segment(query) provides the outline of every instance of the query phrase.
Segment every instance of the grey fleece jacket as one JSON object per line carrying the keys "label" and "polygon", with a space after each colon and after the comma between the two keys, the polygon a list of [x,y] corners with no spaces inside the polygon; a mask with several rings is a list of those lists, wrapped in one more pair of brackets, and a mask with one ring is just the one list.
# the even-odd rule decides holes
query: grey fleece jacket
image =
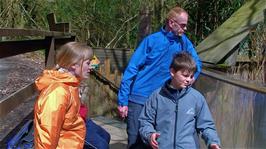
{"label": "grey fleece jacket", "polygon": [[165,83],[165,85],[153,92],[148,101],[146,102],[139,118],[140,126],[139,132],[142,138],[145,143],[149,144],[151,134],[155,132],[161,133],[157,140],[159,144],[159,149],[178,149],[185,148],[183,149],[194,148],[192,149],[200,148],[199,144],[198,135],[201,135],[207,146],[211,144],[216,144],[220,145],[220,140],[217,134],[214,122],[204,96],[196,90],[191,87],[181,90],[176,90],[169,87],[170,80]]}

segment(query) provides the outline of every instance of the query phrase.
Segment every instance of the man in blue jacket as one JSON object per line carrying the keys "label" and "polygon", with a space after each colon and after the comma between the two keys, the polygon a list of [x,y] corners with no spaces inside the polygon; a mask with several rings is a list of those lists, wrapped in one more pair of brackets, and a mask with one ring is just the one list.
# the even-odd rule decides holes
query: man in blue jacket
{"label": "man in blue jacket", "polygon": [[190,87],[196,68],[195,62],[187,52],[181,52],[183,53],[176,54],[170,66],[171,79],[165,82],[163,86],[152,93],[145,105],[139,117],[140,125],[139,131],[143,141],[154,149],[200,149],[198,136],[201,135],[209,149],[220,149],[220,140],[217,134],[216,128],[206,101],[203,95],[199,92],[191,87]]}
{"label": "man in blue jacket", "polygon": [[127,122],[128,148],[134,148],[141,149],[141,140],[138,133],[139,125],[138,118],[144,104],[150,94],[156,89],[163,85],[164,82],[170,78],[169,67],[174,54],[182,51],[186,51],[191,54],[197,65],[197,71],[194,80],[198,76],[201,70],[201,62],[191,42],[184,33],[187,28],[186,28],[188,20],[188,14],[185,10],[177,6],[172,8],[167,15],[165,26],[162,27],[161,30],[146,37],[143,40],[133,54],[129,63],[123,75],[118,96],[118,109],[119,113],[122,118],[128,117]]}

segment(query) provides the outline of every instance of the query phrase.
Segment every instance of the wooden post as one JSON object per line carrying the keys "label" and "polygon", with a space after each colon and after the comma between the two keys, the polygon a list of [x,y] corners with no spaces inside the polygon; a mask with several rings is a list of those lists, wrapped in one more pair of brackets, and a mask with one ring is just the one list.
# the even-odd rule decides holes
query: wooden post
{"label": "wooden post", "polygon": [[56,29],[55,25],[56,21],[56,19],[54,13],[51,13],[47,15],[47,18],[50,32],[51,31],[55,31]]}
{"label": "wooden post", "polygon": [[45,64],[46,68],[51,68],[55,66],[55,43],[54,39],[55,41],[54,37],[46,37],[46,38],[49,43],[49,49],[48,47],[45,51]]}
{"label": "wooden post", "polygon": [[[264,59],[263,66],[264,64],[264,69],[263,67],[264,71],[263,69],[264,73],[264,84],[266,84],[266,60],[265,56],[266,52],[266,44],[265,42],[263,48],[265,49],[261,49],[265,51],[261,52],[265,54],[263,54],[264,58],[262,59]],[[265,29],[266,26],[266,9],[263,10],[264,18],[264,24],[263,25]]]}
{"label": "wooden post", "polygon": [[266,9],[264,9],[263,13],[264,11],[264,25],[266,25]]}
{"label": "wooden post", "polygon": [[47,15],[47,18],[49,26],[50,31],[54,31],[65,32],[70,32],[70,27],[69,23],[57,23],[56,18],[54,14],[55,13],[51,13]]}
{"label": "wooden post", "polygon": [[148,7],[144,7],[141,9],[140,16],[140,21],[138,35],[138,43],[146,36],[150,33],[151,29],[151,17],[150,12]]}
{"label": "wooden post", "polygon": [[119,70],[115,69],[114,74],[114,82],[116,86],[118,83],[118,71]]}
{"label": "wooden post", "polygon": [[264,61],[264,69],[263,67],[264,71],[264,84],[266,84],[266,61]]}
{"label": "wooden post", "polygon": [[104,62],[105,68],[105,77],[108,79],[110,79],[110,59],[108,58],[106,58]]}

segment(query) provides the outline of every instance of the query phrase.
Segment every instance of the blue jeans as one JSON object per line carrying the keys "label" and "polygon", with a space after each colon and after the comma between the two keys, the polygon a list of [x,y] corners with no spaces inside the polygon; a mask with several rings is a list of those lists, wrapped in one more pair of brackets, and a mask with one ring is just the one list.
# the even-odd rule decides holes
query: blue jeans
{"label": "blue jeans", "polygon": [[109,149],[110,135],[105,129],[98,125],[94,123],[91,119],[87,119],[86,124],[86,141],[84,147],[86,149],[91,149],[89,148],[96,149]]}
{"label": "blue jeans", "polygon": [[128,143],[128,149],[146,149],[150,148],[150,147],[143,143],[139,134],[139,129],[140,125],[138,119],[141,112],[143,108],[143,105],[135,103],[129,101],[128,106],[128,110],[127,125]]}

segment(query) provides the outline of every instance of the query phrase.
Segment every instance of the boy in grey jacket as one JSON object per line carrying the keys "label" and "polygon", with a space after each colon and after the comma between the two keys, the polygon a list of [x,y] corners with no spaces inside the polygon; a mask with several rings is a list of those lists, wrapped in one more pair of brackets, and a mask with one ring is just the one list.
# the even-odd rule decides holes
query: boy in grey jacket
{"label": "boy in grey jacket", "polygon": [[175,55],[171,64],[170,69],[171,79],[165,82],[164,86],[154,91],[147,102],[146,102],[139,118],[140,126],[139,132],[144,143],[149,144],[154,149],[166,149],[189,148],[200,148],[199,144],[198,135],[200,134],[208,147],[212,149],[220,149],[220,141],[216,131],[215,125],[205,99],[201,93],[191,87],[190,88],[192,82],[194,73],[196,70],[196,65],[190,54],[184,52]]}

